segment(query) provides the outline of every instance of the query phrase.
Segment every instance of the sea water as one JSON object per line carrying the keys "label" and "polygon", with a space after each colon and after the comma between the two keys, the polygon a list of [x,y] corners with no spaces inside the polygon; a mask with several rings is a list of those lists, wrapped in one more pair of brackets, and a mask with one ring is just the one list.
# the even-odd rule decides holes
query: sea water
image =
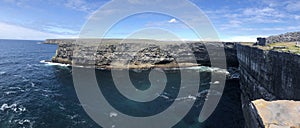
{"label": "sea water", "polygon": [[[92,120],[84,110],[82,105],[78,100],[73,83],[72,76],[72,68],[68,65],[51,63],[45,62],[50,59],[55,53],[57,46],[53,45],[43,44],[38,41],[4,40],[0,40],[0,128],[17,128],[21,127],[30,128],[96,128],[101,127]],[[205,71],[214,69],[207,67],[199,67],[186,70],[199,70],[201,79],[200,88],[197,94],[191,94],[185,97],[176,97],[178,91],[180,80],[180,71],[176,69],[165,71],[167,77],[169,82],[171,91],[166,91],[158,95],[158,100],[149,104],[141,104],[127,99],[118,92],[112,81],[111,71],[107,70],[96,70],[97,79],[101,85],[101,90],[105,96],[114,107],[123,113],[138,117],[154,115],[163,111],[169,107],[175,101],[188,102],[193,101],[195,102],[192,108],[184,118],[173,127],[178,128],[183,128],[187,127],[192,128],[207,127],[211,128],[214,127],[218,128],[223,127],[244,127],[244,121],[241,108],[239,82],[235,80],[227,80],[223,95],[219,92],[208,92],[209,84],[218,84],[218,81],[210,82],[210,73]],[[222,98],[213,114],[203,123],[198,122],[198,117],[207,93],[212,93],[216,95],[222,95]],[[151,85],[148,78],[149,71],[143,71],[129,70],[131,82],[139,89],[145,89]],[[115,113],[110,113],[111,118],[119,115]]]}

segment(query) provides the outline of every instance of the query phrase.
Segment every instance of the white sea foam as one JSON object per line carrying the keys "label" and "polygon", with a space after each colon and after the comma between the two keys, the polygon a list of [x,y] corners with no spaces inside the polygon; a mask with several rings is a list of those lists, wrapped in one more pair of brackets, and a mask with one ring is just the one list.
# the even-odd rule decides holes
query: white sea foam
{"label": "white sea foam", "polygon": [[208,93],[210,95],[222,95],[222,93],[216,90],[209,90]]}
{"label": "white sea foam", "polygon": [[209,92],[209,90],[207,89],[205,90],[204,90],[200,92],[195,96],[199,97],[206,97],[206,96]]}
{"label": "white sea foam", "polygon": [[32,67],[32,65],[31,64],[27,64],[28,67]]}
{"label": "white sea foam", "polygon": [[166,99],[171,99],[169,97],[163,94],[159,96]]}
{"label": "white sea foam", "polygon": [[68,115],[69,118],[73,120],[74,119],[80,116],[77,114],[74,115]]}
{"label": "white sea foam", "polygon": [[2,111],[9,110],[9,109],[16,113],[20,113],[26,111],[26,108],[21,105],[13,104],[9,105],[5,103],[5,104],[2,105],[0,109]]}
{"label": "white sea foam", "polygon": [[47,97],[48,97],[50,96],[46,94],[42,94],[42,96]]}
{"label": "white sea foam", "polygon": [[161,97],[167,99],[171,99],[168,97],[168,93],[164,92],[162,94],[156,93],[155,94],[156,96]]}
{"label": "white sea foam", "polygon": [[198,99],[194,96],[189,95],[188,98],[189,99],[195,100]]}
{"label": "white sea foam", "polygon": [[21,125],[23,125],[25,123],[30,123],[31,121],[27,119],[22,120],[18,119],[13,121],[16,122]]}
{"label": "white sea foam", "polygon": [[26,111],[26,108],[24,107],[20,107],[19,106],[18,111],[22,112]]}
{"label": "white sea foam", "polygon": [[41,91],[48,93],[52,93],[53,91],[45,89],[44,89]]}
{"label": "white sea foam", "polygon": [[108,115],[111,117],[115,117],[119,115],[118,114],[114,112],[112,112]]}
{"label": "white sea foam", "polygon": [[65,107],[61,106],[59,106],[59,109],[63,110],[67,109]]}
{"label": "white sea foam", "polygon": [[219,81],[215,81],[215,82],[212,83],[214,84],[220,84],[220,82]]}
{"label": "white sea foam", "polygon": [[218,68],[214,67],[200,66],[194,66],[190,67],[176,68],[172,68],[168,70],[175,70],[184,69],[191,70],[195,70],[199,72],[211,72],[222,73],[229,74],[229,72],[225,69]]}
{"label": "white sea foam", "polygon": [[185,100],[194,100],[198,99],[194,96],[190,95],[186,97],[180,97],[175,99],[176,101]]}
{"label": "white sea foam", "polygon": [[15,91],[8,91],[3,93],[7,94],[5,95],[15,94],[17,92]]}
{"label": "white sea foam", "polygon": [[31,83],[31,87],[35,87],[35,85],[32,81]]}
{"label": "white sea foam", "polygon": [[2,111],[3,111],[8,108],[9,108],[8,104],[3,104],[0,109]]}
{"label": "white sea foam", "polygon": [[5,103],[5,104],[2,105],[0,109],[2,111],[3,111],[7,109],[9,109],[14,108],[18,105],[16,104],[9,105]]}
{"label": "white sea foam", "polygon": [[[16,123],[18,123],[16,124],[23,126],[21,125],[26,125],[26,127],[31,128],[33,128],[33,126],[35,122],[36,121],[32,121],[28,119],[17,119],[12,122]],[[25,126],[22,127],[25,128]],[[10,122],[11,124],[11,121]]]}
{"label": "white sea foam", "polygon": [[22,88],[18,87],[9,87],[9,89],[14,90],[20,90]]}
{"label": "white sea foam", "polygon": [[12,75],[16,77],[22,77],[19,75]]}
{"label": "white sea foam", "polygon": [[48,62],[44,60],[42,60],[39,62],[47,65],[50,66],[60,66],[67,67],[72,65],[69,64],[64,64],[51,62]]}
{"label": "white sea foam", "polygon": [[3,75],[7,72],[0,72],[0,75]]}
{"label": "white sea foam", "polygon": [[26,82],[30,80],[24,77],[22,77],[23,81]]}

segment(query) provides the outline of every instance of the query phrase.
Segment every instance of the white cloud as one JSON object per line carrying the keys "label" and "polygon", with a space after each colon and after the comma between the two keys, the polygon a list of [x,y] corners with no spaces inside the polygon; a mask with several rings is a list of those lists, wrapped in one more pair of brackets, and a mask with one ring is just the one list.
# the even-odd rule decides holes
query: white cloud
{"label": "white cloud", "polygon": [[295,14],[294,19],[299,20],[300,20],[300,15],[296,15]]}
{"label": "white cloud", "polygon": [[45,26],[44,29],[45,30],[52,33],[63,34],[68,34],[75,35],[80,33],[80,31],[78,31],[74,30],[65,28],[54,26]]}
{"label": "white cloud", "polygon": [[272,7],[276,7],[282,5],[282,2],[274,0],[260,0],[262,1],[257,1],[257,2],[266,4],[267,6]]}
{"label": "white cloud", "polygon": [[65,6],[70,8],[76,10],[87,12],[91,11],[90,10],[90,9],[87,4],[84,0],[67,0],[67,3],[66,1]]}
{"label": "white cloud", "polygon": [[239,20],[230,20],[229,23],[225,24],[222,25],[220,29],[223,30],[235,28],[241,27],[241,24],[244,23]]}
{"label": "white cloud", "polygon": [[178,21],[174,18],[172,19],[171,19],[167,22],[172,23],[177,23]]}
{"label": "white cloud", "polygon": [[255,42],[257,37],[266,37],[264,36],[250,35],[252,36],[233,36],[225,38],[221,38],[221,41],[234,42]]}
{"label": "white cloud", "polygon": [[285,17],[285,15],[278,11],[273,8],[269,7],[265,7],[267,8],[248,8],[243,11],[243,14],[246,16],[254,16],[258,18],[270,17],[271,18],[281,18]]}
{"label": "white cloud", "polygon": [[139,4],[144,2],[141,0],[128,0],[128,2],[134,4]]}
{"label": "white cloud", "polygon": [[91,2],[84,0],[67,0],[65,4],[66,7],[79,11],[87,12],[89,13],[93,12],[103,4],[106,2],[100,1],[95,2]]}
{"label": "white cloud", "polygon": [[300,11],[300,1],[288,1],[288,3],[286,7],[286,9],[289,11],[293,11],[291,12],[296,11]]}
{"label": "white cloud", "polygon": [[17,5],[17,6],[22,7],[29,8],[30,6],[30,4],[29,3],[33,1],[23,0],[4,0],[4,2]]}
{"label": "white cloud", "polygon": [[11,3],[15,3],[17,1],[15,0],[3,0],[4,2]]}
{"label": "white cloud", "polygon": [[28,28],[22,27],[23,26],[14,25],[2,22],[0,22],[0,39],[18,39],[35,40],[42,40],[52,38],[73,38],[76,36],[68,35],[61,35],[44,32],[43,32],[36,30]]}

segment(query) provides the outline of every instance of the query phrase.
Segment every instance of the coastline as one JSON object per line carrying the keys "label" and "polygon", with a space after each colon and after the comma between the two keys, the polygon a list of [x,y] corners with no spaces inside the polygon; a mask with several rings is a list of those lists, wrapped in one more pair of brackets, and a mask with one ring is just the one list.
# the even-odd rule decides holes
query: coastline
{"label": "coastline", "polygon": [[[258,99],[263,99],[269,101],[292,100],[299,100],[299,81],[296,77],[299,72],[296,72],[299,68],[299,54],[295,54],[290,52],[279,51],[275,49],[266,49],[260,47],[256,47],[246,43],[226,42],[207,43],[201,42],[184,43],[178,46],[169,43],[161,46],[167,49],[166,51],[161,49],[159,44],[148,44],[130,43],[116,44],[114,43],[102,44],[96,48],[94,44],[90,45],[78,45],[68,42],[71,40],[53,40],[59,45],[55,55],[52,59],[52,62],[56,62],[78,66],[88,67],[89,66],[99,69],[140,69],[144,70],[155,68],[167,69],[178,68],[193,68],[197,66],[205,66],[210,67],[210,60],[222,60],[224,56],[220,56],[219,54],[213,54],[213,56],[209,56],[207,46],[215,49],[224,48],[227,64],[227,68],[232,67],[238,68],[239,76],[237,79],[232,80],[239,80],[241,91],[241,100],[244,117],[246,121],[246,126],[265,127],[264,120],[260,119],[266,114],[255,112],[257,106],[253,105],[252,102]],[[190,53],[185,50],[187,49],[194,49]],[[193,57],[196,58],[196,63],[192,63]],[[133,58],[129,62],[125,61],[129,58]],[[179,58],[180,61],[175,61]]]}
{"label": "coastline", "polygon": [[41,63],[45,63],[51,65],[57,65],[71,67],[91,68],[102,69],[152,69],[156,68],[165,69],[185,68],[189,68],[203,66],[203,65],[192,63],[179,63],[161,64],[156,65],[150,64],[142,64],[138,65],[128,64],[130,65],[119,64],[105,65],[100,66],[94,65],[87,65],[67,63],[54,61],[46,60],[42,60]]}

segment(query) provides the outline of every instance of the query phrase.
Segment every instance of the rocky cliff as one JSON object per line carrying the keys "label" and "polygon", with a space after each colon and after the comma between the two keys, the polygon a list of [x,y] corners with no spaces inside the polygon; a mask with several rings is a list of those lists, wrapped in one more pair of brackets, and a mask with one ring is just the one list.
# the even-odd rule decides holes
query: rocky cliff
{"label": "rocky cliff", "polygon": [[128,64],[130,68],[138,68],[161,67],[175,67],[179,65],[177,64],[182,64],[186,66],[204,65],[209,66],[210,64],[210,59],[217,59],[222,56],[215,52],[214,51],[210,58],[206,47],[208,46],[214,48],[218,48],[220,47],[225,49],[227,64],[230,66],[238,66],[238,61],[236,56],[236,52],[235,43],[225,42],[187,42],[183,43],[172,41],[139,40],[126,40],[121,43],[120,44],[121,40],[115,39],[107,39],[99,40],[93,39],[77,41],[75,40],[46,40],[45,44],[46,43],[51,44],[58,44],[58,48],[55,55],[52,59],[53,62],[63,63],[67,64],[84,65],[82,66],[94,65],[101,68],[108,68],[123,67]]}
{"label": "rocky cliff", "polygon": [[290,32],[288,33],[282,34],[274,36],[271,36],[267,38],[267,43],[271,43],[286,42],[293,42],[300,41],[300,32]]}
{"label": "rocky cliff", "polygon": [[[52,60],[54,62],[87,66],[92,65],[102,68],[123,67],[119,64],[126,64],[134,68],[169,67],[176,67],[178,63],[183,63],[189,66],[195,66],[194,60],[200,65],[205,65],[210,66],[210,60],[221,56],[216,53],[209,57],[207,47],[224,48],[228,67],[239,67],[240,71],[241,97],[243,112],[246,122],[248,128],[265,127],[287,127],[300,128],[300,120],[294,118],[300,116],[299,107],[290,107],[288,106],[299,105],[299,102],[287,101],[285,100],[300,100],[300,71],[300,55],[273,50],[263,50],[262,48],[244,44],[225,42],[188,42],[184,43],[174,42],[166,42],[150,40],[125,40],[127,41],[119,44],[120,40],[108,39],[100,43],[99,40],[91,40],[79,42],[75,40],[47,40],[46,43],[54,44],[58,44],[58,48],[55,55]],[[286,39],[280,39],[279,42],[286,41]]]}
{"label": "rocky cliff", "polygon": [[296,54],[289,53],[272,50],[263,50],[259,48],[245,45],[237,44],[237,54],[240,65],[240,71],[242,75],[241,80],[243,90],[248,93],[247,94],[253,100],[261,98],[268,100],[280,99],[293,100],[300,100],[300,80],[299,78],[300,74],[299,69],[300,71],[300,56]]}
{"label": "rocky cliff", "polygon": [[[300,123],[300,119],[292,125],[281,118],[282,117],[289,117],[288,113],[294,113],[300,117],[299,111],[295,113],[295,110],[291,109],[291,107],[279,108],[277,107],[282,105],[290,103],[287,101],[280,101],[283,100],[300,100],[300,79],[298,78],[300,74],[300,56],[296,54],[289,53],[272,50],[264,50],[260,48],[246,45],[238,44],[237,47],[237,55],[238,57],[241,76],[240,77],[240,81],[242,93],[242,100],[244,115],[246,122],[248,128],[257,127],[300,127],[294,124]],[[275,124],[277,123],[270,124],[270,122],[282,122]],[[268,101],[261,101],[258,99],[263,99]],[[263,107],[261,107],[261,104],[267,104]],[[277,108],[273,107],[276,102]],[[266,114],[268,110],[271,114]],[[291,115],[290,119],[291,121],[293,117]],[[268,120],[272,118],[272,121]],[[262,118],[267,117],[269,118]]]}

